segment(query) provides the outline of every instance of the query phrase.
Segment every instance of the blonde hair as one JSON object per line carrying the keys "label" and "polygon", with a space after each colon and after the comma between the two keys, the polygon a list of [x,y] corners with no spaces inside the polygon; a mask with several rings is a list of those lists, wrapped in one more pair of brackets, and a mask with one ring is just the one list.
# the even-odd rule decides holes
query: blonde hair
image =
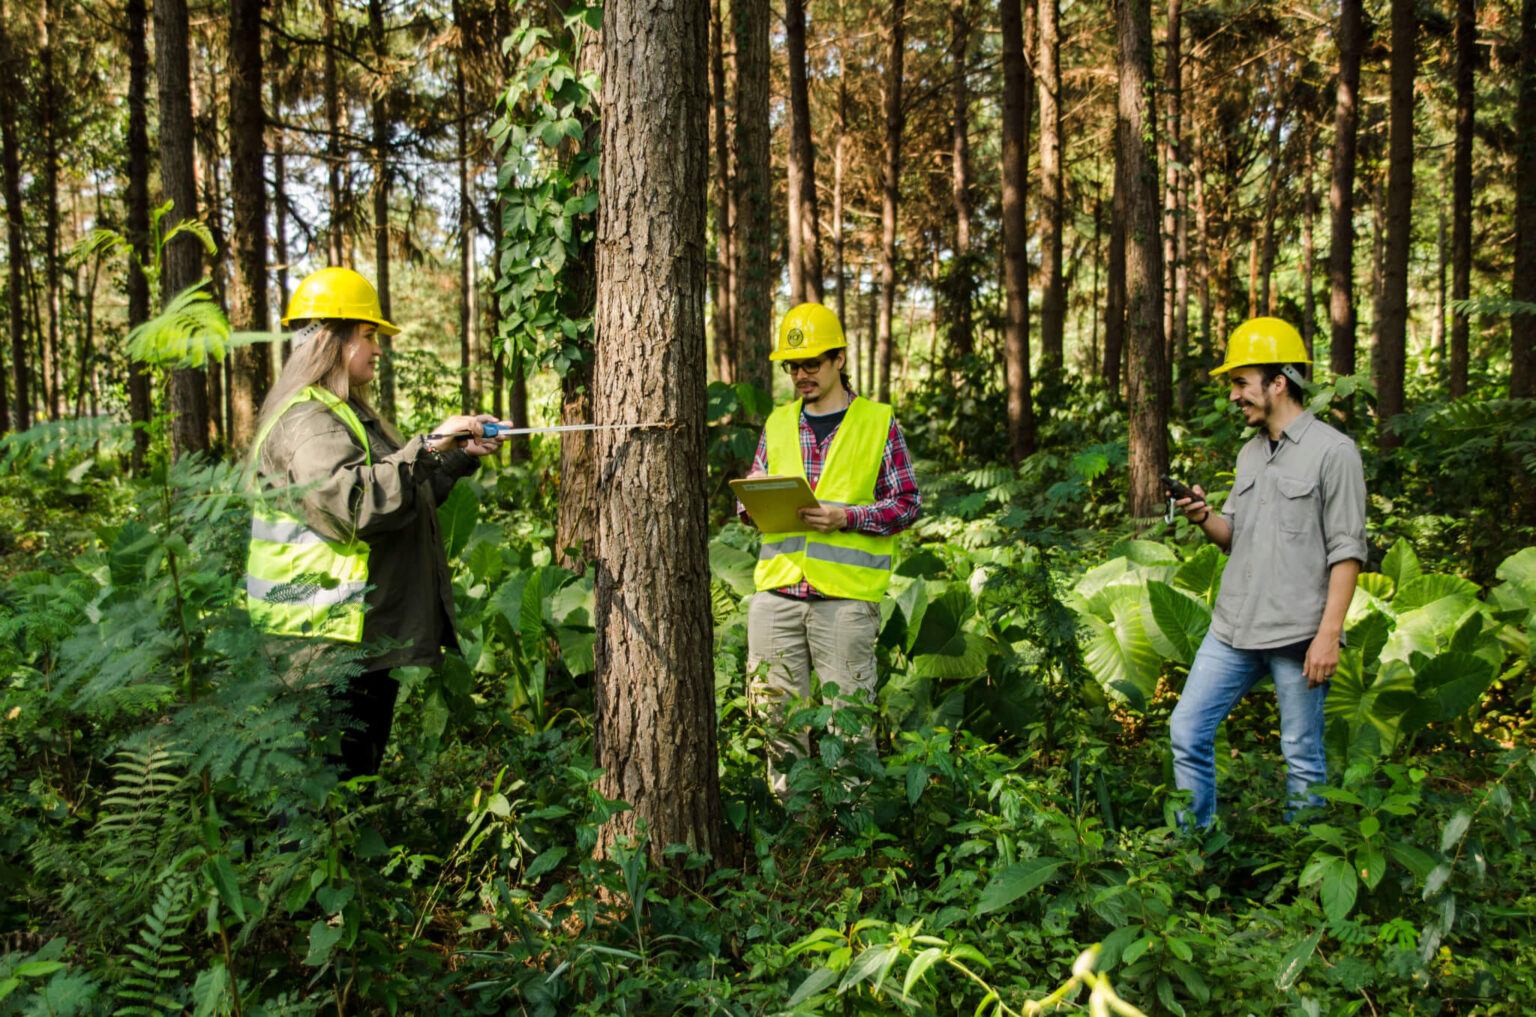
{"label": "blonde hair", "polygon": [[295,346],[263,404],[257,427],[258,434],[279,416],[292,396],[302,389],[312,385],[326,389],[342,400],[349,400],[360,405],[378,420],[386,436],[397,445],[403,445],[405,440],[394,424],[380,416],[368,400],[371,386],[367,384],[355,385],[350,380],[345,354],[347,344],[365,322],[342,319],[325,319],[320,324],[320,330],[313,337]]}

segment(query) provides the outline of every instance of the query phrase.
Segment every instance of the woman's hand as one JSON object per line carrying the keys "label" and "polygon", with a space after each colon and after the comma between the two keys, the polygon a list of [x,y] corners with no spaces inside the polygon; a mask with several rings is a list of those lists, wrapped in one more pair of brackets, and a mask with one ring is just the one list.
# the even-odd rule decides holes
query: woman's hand
{"label": "woman's hand", "polygon": [[[491,414],[480,414],[475,416],[461,415],[450,416],[432,432],[444,436],[436,439],[428,440],[427,445],[440,453],[455,448],[460,448],[472,456],[482,456],[494,454],[500,447],[502,439],[498,437],[483,437],[483,423],[502,423]],[[465,432],[469,432],[467,437],[451,437]]]}

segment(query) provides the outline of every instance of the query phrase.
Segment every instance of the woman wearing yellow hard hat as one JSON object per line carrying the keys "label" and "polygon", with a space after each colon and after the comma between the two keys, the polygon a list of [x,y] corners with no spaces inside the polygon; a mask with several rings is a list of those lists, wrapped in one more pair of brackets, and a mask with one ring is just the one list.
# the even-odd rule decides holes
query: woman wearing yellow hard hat
{"label": "woman wearing yellow hard hat", "polygon": [[381,350],[376,336],[400,333],[383,315],[375,288],[354,270],[332,267],[312,273],[296,288],[281,324],[292,329],[292,353],[264,405],[249,458],[262,489],[253,510],[246,580],[247,606],[254,626],[273,635],[303,640],[301,658],[312,663],[330,648],[354,644],[389,647],[362,660],[363,674],[352,679],[332,710],[341,729],[339,748],[333,749],[344,777],[377,772],[389,734],[398,685],[389,673],[394,667],[439,665],[444,647],[457,648],[451,581],[436,509],[458,479],[478,469],[479,458],[497,451],[500,439],[484,435],[489,415],[449,417],[430,434],[406,438],[371,407],[367,396]]}

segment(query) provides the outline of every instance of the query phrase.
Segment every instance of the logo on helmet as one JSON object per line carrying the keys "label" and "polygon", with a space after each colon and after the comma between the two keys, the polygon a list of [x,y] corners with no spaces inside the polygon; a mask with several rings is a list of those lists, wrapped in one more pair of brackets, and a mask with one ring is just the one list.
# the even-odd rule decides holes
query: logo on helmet
{"label": "logo on helmet", "polygon": [[806,337],[802,329],[797,327],[791,329],[788,333],[785,340],[788,347],[797,349],[805,344]]}

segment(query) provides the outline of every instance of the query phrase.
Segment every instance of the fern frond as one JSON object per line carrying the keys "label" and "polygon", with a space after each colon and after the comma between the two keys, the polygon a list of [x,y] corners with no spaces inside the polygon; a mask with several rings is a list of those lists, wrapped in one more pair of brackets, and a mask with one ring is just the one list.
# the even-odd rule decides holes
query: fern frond
{"label": "fern frond", "polygon": [[191,879],[185,872],[174,872],[161,881],[152,908],[142,918],[138,942],[130,942],[125,949],[133,955],[128,960],[129,975],[122,980],[117,993],[119,1006],[113,1013],[119,1017],[160,1017],[165,1014],[182,1012],[182,1000],[171,992],[183,981],[190,958],[180,941],[190,921]]}
{"label": "fern frond", "polygon": [[6,436],[0,443],[0,468],[11,469],[30,466],[75,455],[125,455],[132,443],[132,426],[107,417],[80,417],[40,423],[22,432]]}
{"label": "fern frond", "polygon": [[229,345],[231,329],[223,313],[206,288],[208,284],[205,280],[178,293],[158,316],[134,328],[128,336],[128,352],[134,359],[165,369],[202,367],[210,359],[221,361]]}

